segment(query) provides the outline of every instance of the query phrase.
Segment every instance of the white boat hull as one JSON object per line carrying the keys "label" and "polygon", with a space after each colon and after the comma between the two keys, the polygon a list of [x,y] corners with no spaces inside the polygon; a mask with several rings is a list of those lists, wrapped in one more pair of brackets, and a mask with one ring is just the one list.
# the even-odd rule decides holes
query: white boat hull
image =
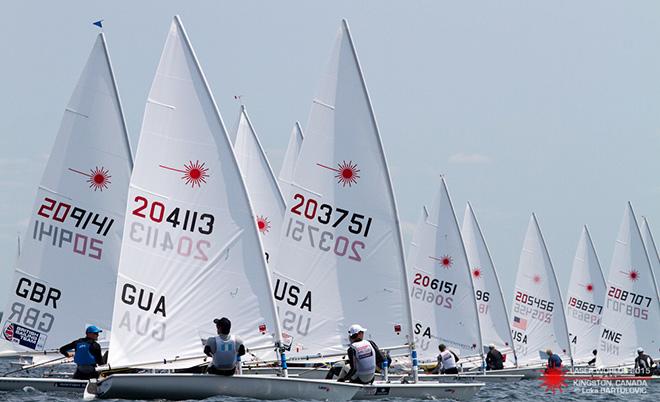
{"label": "white boat hull", "polygon": [[422,375],[421,373],[418,377],[420,381],[434,381],[442,383],[453,382],[480,382],[489,383],[512,382],[516,382],[525,378],[525,376],[521,374],[492,374],[486,373],[474,374],[463,373],[459,374]]}
{"label": "white boat hull", "polygon": [[353,400],[364,400],[394,398],[419,399],[448,399],[460,401],[468,401],[486,384],[482,383],[471,383],[451,384],[433,383],[427,382],[411,384],[393,383],[376,382],[371,385],[365,385],[354,395]]}
{"label": "white boat hull", "polygon": [[266,376],[238,375],[230,377],[204,374],[115,374],[95,383],[90,383],[85,392],[85,399],[166,399],[170,400],[203,399],[217,395],[272,400],[302,399],[311,400],[329,400],[344,401],[349,400],[359,391],[361,386],[353,384],[339,383],[331,381]]}
{"label": "white boat hull", "polygon": [[85,380],[80,380],[57,378],[39,378],[17,377],[0,377],[0,391],[14,391],[32,389],[44,392],[66,392],[77,391],[82,393],[88,382]]}

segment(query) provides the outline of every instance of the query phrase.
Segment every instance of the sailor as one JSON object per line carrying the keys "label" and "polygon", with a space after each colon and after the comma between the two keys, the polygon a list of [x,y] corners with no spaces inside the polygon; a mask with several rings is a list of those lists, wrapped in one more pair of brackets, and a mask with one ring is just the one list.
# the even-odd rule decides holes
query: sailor
{"label": "sailor", "polygon": [[551,369],[560,369],[562,365],[562,361],[558,354],[553,354],[552,349],[548,349],[547,348],[546,353],[548,356],[547,366],[546,370]]}
{"label": "sailor", "polygon": [[459,357],[452,351],[448,350],[444,344],[440,344],[438,347],[440,352],[437,358],[437,365],[433,372],[435,374],[439,373],[442,374],[458,374],[458,369],[455,362],[459,361]]}
{"label": "sailor", "polygon": [[350,343],[351,343],[347,350],[348,360],[348,364],[335,366],[331,369],[326,378],[331,379],[334,375],[338,373],[338,382],[348,381],[352,383],[365,384],[369,384],[373,382],[377,368],[381,366],[385,358],[376,344],[370,340],[364,340],[364,332],[368,330],[357,324],[352,324],[348,330]]}
{"label": "sailor", "polygon": [[[98,378],[98,374],[95,366],[103,364],[103,359],[99,343],[97,342],[101,329],[93,325],[86,327],[86,337],[78,339],[60,348],[59,352],[65,356],[69,357],[74,356],[74,361],[77,367],[72,378],[76,379],[87,380],[93,378]],[[74,353],[70,353],[73,349]]]}
{"label": "sailor", "polygon": [[597,350],[595,348],[592,352],[592,353],[594,357],[590,360],[589,360],[587,364],[590,366],[593,365],[595,365],[596,361],[597,354]]}
{"label": "sailor", "polygon": [[648,376],[652,375],[654,363],[652,358],[648,355],[645,354],[643,348],[639,347],[638,346],[637,351],[638,355],[635,360],[635,364],[634,369],[635,376]]}
{"label": "sailor", "polygon": [[212,321],[215,323],[218,335],[207,339],[204,348],[204,352],[207,356],[212,357],[212,361],[208,368],[208,373],[227,376],[234,376],[238,361],[238,357],[244,355],[246,351],[242,341],[238,336],[230,335],[231,325],[231,321],[225,317]]}
{"label": "sailor", "polygon": [[501,370],[504,368],[503,363],[504,359],[502,354],[496,349],[495,345],[491,343],[492,344],[488,344],[489,350],[486,357],[487,370]]}

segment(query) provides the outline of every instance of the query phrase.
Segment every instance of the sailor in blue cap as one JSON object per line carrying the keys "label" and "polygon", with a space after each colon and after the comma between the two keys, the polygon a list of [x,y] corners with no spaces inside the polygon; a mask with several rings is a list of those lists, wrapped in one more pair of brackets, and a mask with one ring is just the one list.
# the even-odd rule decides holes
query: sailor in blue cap
{"label": "sailor in blue cap", "polygon": [[[75,364],[77,364],[77,368],[73,376],[74,379],[80,379],[85,380],[93,378],[98,378],[98,374],[95,366],[103,364],[103,359],[100,346],[97,341],[100,333],[102,330],[96,326],[92,325],[86,328],[86,336],[61,347],[59,350],[63,355],[69,357],[73,355]],[[75,351],[72,355],[71,351]]]}

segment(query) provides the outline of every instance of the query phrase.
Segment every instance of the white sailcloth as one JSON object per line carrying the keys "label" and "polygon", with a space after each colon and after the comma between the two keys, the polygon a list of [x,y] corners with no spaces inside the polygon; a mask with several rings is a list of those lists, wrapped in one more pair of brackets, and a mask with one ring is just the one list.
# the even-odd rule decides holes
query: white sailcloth
{"label": "white sailcloth", "polygon": [[619,366],[632,364],[637,354],[636,349],[641,346],[651,356],[660,352],[660,303],[657,296],[657,290],[651,266],[631,204],[629,202],[626,207],[615,245],[607,283],[607,290],[602,320],[596,366],[601,367]]}
{"label": "white sailcloth", "polygon": [[443,344],[461,356],[481,355],[483,349],[480,332],[478,314],[474,296],[474,289],[467,257],[458,224],[444,178],[428,210],[428,218],[421,221],[416,229],[409,253],[408,264],[408,284],[411,290],[411,299],[418,352],[421,361],[435,361],[438,354],[438,345]]}
{"label": "white sailcloth", "polygon": [[585,226],[582,231],[573,263],[566,301],[565,309],[573,358],[575,362],[588,362],[594,357],[592,352],[597,346],[600,335],[600,327],[602,319],[603,305],[607,288],[600,264],[587,227]]}
{"label": "white sailcloth", "polygon": [[267,261],[271,261],[274,257],[278,246],[284,212],[286,207],[284,199],[264,151],[260,143],[255,130],[248,116],[245,106],[242,105],[234,145],[234,152],[252,203],[256,216],[256,222],[261,238]]}
{"label": "white sailcloth", "polygon": [[[656,280],[656,289],[658,289],[658,275],[660,275],[660,256],[658,253],[656,245],[648,222],[646,217],[642,217],[642,223],[640,229],[642,236],[643,241],[647,251],[655,280]],[[660,295],[658,297],[660,300]]]}
{"label": "white sailcloth", "polygon": [[108,331],[111,322],[113,290],[115,286],[125,210],[125,202],[132,163],[126,128],[115,81],[103,34],[99,34],[82,74],[65,110],[61,125],[40,183],[20,255],[17,260],[10,293],[4,311],[2,339],[11,343],[16,351],[51,351],[83,335],[87,325],[94,324]]}
{"label": "white sailcloth", "polygon": [[496,270],[482,232],[471,205],[467,203],[461,232],[468,259],[475,290],[474,296],[477,306],[483,345],[494,344],[500,352],[512,358],[506,362],[515,364],[515,358],[514,345],[509,325],[509,319],[499,280]]}
{"label": "white sailcloth", "polygon": [[563,303],[552,263],[535,215],[532,214],[522,248],[516,280],[514,297],[510,316],[512,333],[519,365],[531,365],[543,363],[547,360],[546,350],[550,349],[561,357],[566,365],[570,360],[570,352],[567,326],[563,308]]}
{"label": "white sailcloth", "polygon": [[408,294],[405,284],[405,267],[398,216],[388,169],[375,119],[347,24],[343,20],[320,88],[313,102],[304,141],[299,154],[288,199],[279,252],[273,271],[274,291],[284,331],[294,336],[294,354],[344,352],[348,339],[347,328],[355,322],[368,329],[366,336],[382,346],[402,345],[412,337]]}
{"label": "white sailcloth", "polygon": [[292,130],[279,174],[278,178],[282,189],[288,189],[293,179],[297,159],[301,149],[304,137],[302,129],[299,122],[296,122]]}
{"label": "white sailcloth", "polygon": [[137,155],[129,192],[126,222],[116,292],[109,362],[111,366],[132,366],[202,355],[202,339],[215,334],[213,318],[225,316],[232,320],[232,333],[242,337],[248,347],[274,343],[272,332],[279,333],[266,264],[246,189],[222,120],[205,78],[179,18],[174,17],[146,105]]}

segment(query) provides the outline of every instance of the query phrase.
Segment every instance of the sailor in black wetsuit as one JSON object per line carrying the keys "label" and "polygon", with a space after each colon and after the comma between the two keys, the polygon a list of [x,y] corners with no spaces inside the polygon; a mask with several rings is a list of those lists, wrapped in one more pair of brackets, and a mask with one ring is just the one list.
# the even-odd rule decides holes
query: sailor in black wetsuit
{"label": "sailor in black wetsuit", "polygon": [[61,347],[59,350],[64,356],[70,357],[72,349],[74,352],[74,362],[78,365],[72,378],[76,379],[87,380],[93,378],[98,378],[98,374],[95,366],[103,364],[103,359],[100,346],[97,342],[101,329],[93,325],[86,328],[86,337],[81,338]]}
{"label": "sailor in black wetsuit", "polygon": [[496,349],[495,345],[491,343],[488,347],[489,347],[489,351],[486,356],[487,370],[501,370],[504,368],[503,363],[504,359],[502,354]]}

